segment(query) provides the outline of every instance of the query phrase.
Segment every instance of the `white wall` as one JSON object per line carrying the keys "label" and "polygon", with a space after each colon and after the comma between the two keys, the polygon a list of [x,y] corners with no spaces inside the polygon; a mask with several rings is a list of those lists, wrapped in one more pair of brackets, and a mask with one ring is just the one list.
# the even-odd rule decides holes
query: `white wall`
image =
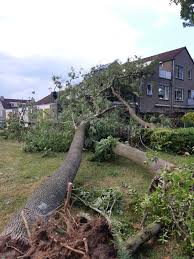
{"label": "white wall", "polygon": [[1,122],[3,120],[5,120],[5,108],[4,110],[1,100],[0,102],[0,118]]}

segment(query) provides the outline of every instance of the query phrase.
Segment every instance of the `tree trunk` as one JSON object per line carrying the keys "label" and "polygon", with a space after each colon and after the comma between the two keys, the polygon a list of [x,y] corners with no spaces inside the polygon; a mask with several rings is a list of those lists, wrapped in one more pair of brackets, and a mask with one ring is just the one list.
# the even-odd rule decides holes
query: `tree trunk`
{"label": "tree trunk", "polygon": [[123,103],[125,107],[126,107],[129,113],[129,114],[131,117],[132,118],[139,124],[145,128],[155,128],[155,125],[152,123],[148,123],[143,120],[139,117],[137,116],[133,108],[130,107],[129,103],[124,100],[114,89],[115,88],[111,87],[112,92],[115,97],[117,97],[118,100]]}
{"label": "tree trunk", "polygon": [[41,217],[45,218],[51,214],[57,207],[59,207],[64,200],[67,190],[68,182],[72,182],[75,177],[80,165],[81,160],[81,156],[84,143],[85,136],[85,132],[90,122],[82,122],[78,128],[76,129],[75,134],[68,153],[63,163],[59,169],[36,189],[28,200],[23,209],[13,216],[13,217],[7,225],[4,230],[1,234],[1,237],[8,236],[15,240],[19,240],[25,243],[28,243],[27,234],[25,226],[23,221],[26,220],[29,227],[30,228],[37,218],[41,216]]}
{"label": "tree trunk", "polygon": [[154,223],[156,222],[149,224],[148,226],[138,233],[133,237],[128,239],[126,243],[126,247],[129,252],[129,255],[131,255],[135,253],[141,245],[148,241],[149,240],[154,236],[158,234],[162,227],[163,226],[159,223]]}
{"label": "tree trunk", "polygon": [[113,152],[117,155],[121,156],[133,161],[138,164],[150,170],[151,172],[158,173],[160,170],[165,169],[169,170],[169,171],[175,168],[176,167],[175,165],[170,163],[167,161],[160,159],[155,160],[157,161],[150,161],[146,155],[146,153],[130,146],[118,142],[116,146],[113,148]]}

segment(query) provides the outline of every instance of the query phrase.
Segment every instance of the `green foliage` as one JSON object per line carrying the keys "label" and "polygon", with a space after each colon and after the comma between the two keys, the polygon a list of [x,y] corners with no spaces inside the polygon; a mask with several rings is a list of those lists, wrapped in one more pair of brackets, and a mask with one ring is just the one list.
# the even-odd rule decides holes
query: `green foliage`
{"label": "green foliage", "polygon": [[164,232],[160,240],[164,242],[168,241],[169,237],[175,234],[177,235],[179,241],[181,241],[185,248],[185,252],[191,253],[194,245],[193,241],[194,237],[194,230],[193,209],[194,205],[193,200],[193,194],[192,189],[194,185],[194,179],[192,170],[188,168],[184,168],[171,172],[163,172],[162,179],[160,183],[156,189],[150,196],[146,196],[142,204],[143,208],[147,210],[149,221],[156,221],[161,222],[164,226]]}
{"label": "green foliage", "polygon": [[118,113],[114,112],[111,112],[108,116],[100,118],[96,118],[90,121],[90,127],[88,131],[87,136],[85,143],[86,147],[88,148],[92,148],[94,147],[96,142],[100,141],[101,139],[106,138],[109,136],[112,136],[116,138],[120,138],[123,139],[124,137],[126,125],[124,123]]}
{"label": "green foliage", "polygon": [[182,122],[186,124],[186,126],[194,126],[194,112],[189,112],[185,114],[181,119]]}
{"label": "green foliage", "polygon": [[130,119],[128,127],[128,141],[131,146],[138,147],[142,145],[141,141],[142,127],[139,126],[139,124],[137,124],[137,122],[132,119]]}
{"label": "green foliage", "polygon": [[8,134],[6,129],[0,129],[0,138],[7,139],[8,139]]}
{"label": "green foliage", "polygon": [[159,115],[160,123],[161,127],[170,128],[172,127],[172,123],[171,119],[167,116],[163,115],[165,114],[160,114],[162,115]]}
{"label": "green foliage", "polygon": [[20,120],[20,118],[16,115],[18,114],[13,114],[11,115],[10,115],[7,121],[7,128],[5,132],[4,130],[5,137],[11,139],[15,139],[19,141],[23,140],[23,139],[25,135],[25,129],[24,125]]}
{"label": "green foliage", "polygon": [[170,0],[171,3],[180,4],[181,6],[181,12],[180,14],[182,19],[183,19],[188,22],[192,24],[194,23],[194,15],[193,0]]}
{"label": "green foliage", "polygon": [[54,124],[51,122],[47,121],[43,121],[39,123],[38,123],[27,132],[25,139],[25,145],[24,150],[27,152],[33,152],[44,151],[44,155],[47,155],[51,153],[51,151],[56,152],[65,152],[68,150],[72,140],[73,134],[73,130],[71,126],[72,125],[67,123],[63,124]]}
{"label": "green foliage", "polygon": [[127,255],[128,254],[126,250],[124,241],[128,238],[131,233],[131,226],[129,220],[129,218],[125,218],[124,213],[126,202],[124,198],[124,194],[127,195],[127,201],[130,200],[130,213],[133,209],[133,204],[135,208],[138,202],[139,205],[139,196],[135,190],[128,186],[123,187],[125,188],[125,192],[121,191],[117,188],[109,188],[101,189],[97,190],[97,189],[89,191],[83,188],[78,188],[73,191],[73,195],[76,199],[76,205],[84,205],[97,212],[104,216],[108,221],[111,221],[111,229],[114,239],[115,244],[118,250],[118,258],[128,258]]}
{"label": "green foliage", "polygon": [[74,193],[75,197],[79,197],[80,198],[76,201],[78,202],[83,201],[91,207],[96,209],[100,211],[105,215],[110,216],[112,212],[112,210],[117,211],[118,211],[121,206],[122,194],[119,190],[110,188],[106,188],[101,190],[96,190],[96,189],[92,191],[88,191],[83,188],[77,188],[79,189],[75,189]]}
{"label": "green foliage", "polygon": [[153,115],[148,114],[144,115],[144,120],[149,122],[152,123],[153,123],[159,127],[171,128],[173,126],[173,122],[172,118],[165,114],[161,114],[155,113],[157,114],[151,114]]}
{"label": "green foliage", "polygon": [[178,153],[182,153],[187,152],[191,153],[193,152],[194,142],[194,128],[180,128],[176,129],[156,128],[158,129],[150,130],[144,130],[144,139],[146,144],[150,146],[154,149],[161,151],[173,152]]}
{"label": "green foliage", "polygon": [[[141,83],[146,77],[150,76],[153,71],[153,64],[147,65],[136,58],[136,60],[129,60],[123,64],[117,60],[107,65],[102,65],[91,68],[89,72],[85,74],[80,73],[79,72],[77,76],[74,69],[68,75],[70,79],[66,81],[66,88],[63,92],[60,98],[60,103],[63,108],[63,111],[60,117],[70,121],[73,120],[75,124],[79,124],[83,120],[94,117],[94,115],[98,114],[112,105],[113,96],[111,92],[110,87],[114,85],[114,88],[121,93],[127,93],[131,92],[138,95],[140,94],[140,89],[139,87]],[[74,80],[79,78],[78,82],[77,84]]]}
{"label": "green foliage", "polygon": [[96,161],[101,162],[109,160],[113,158],[114,157],[113,148],[116,144],[117,143],[117,139],[115,139],[111,136],[109,136],[109,137],[105,139],[101,139],[101,141],[96,143],[95,149],[95,153],[93,159],[92,157],[92,161]]}

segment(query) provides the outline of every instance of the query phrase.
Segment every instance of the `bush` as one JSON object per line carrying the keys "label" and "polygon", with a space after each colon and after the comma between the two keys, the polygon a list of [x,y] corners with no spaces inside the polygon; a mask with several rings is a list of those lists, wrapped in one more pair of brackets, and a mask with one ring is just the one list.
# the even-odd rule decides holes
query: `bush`
{"label": "bush", "polygon": [[116,145],[117,141],[116,139],[115,139],[111,136],[110,136],[107,138],[102,140],[96,144],[95,148],[95,152],[94,157],[90,160],[95,161],[101,162],[106,161],[112,159],[114,156],[114,154],[112,150],[115,145]]}
{"label": "bush", "polygon": [[160,239],[163,242],[167,242],[169,238],[173,235],[177,236],[178,240],[184,248],[184,252],[188,254],[192,254],[193,246],[194,225],[193,214],[193,197],[192,193],[193,183],[193,172],[191,168],[185,168],[170,172],[164,171],[161,176],[161,181],[157,188],[151,195],[147,195],[142,203],[142,207],[144,208],[147,213],[147,218],[150,222],[157,221],[161,222],[163,225],[163,234]]}
{"label": "bush", "polygon": [[88,148],[93,148],[95,147],[95,143],[100,141],[100,140],[108,137],[109,136],[113,136],[111,137],[118,138],[123,140],[127,140],[127,126],[122,123],[120,118],[119,118],[118,114],[112,113],[109,117],[101,118],[97,118],[95,119],[90,122],[90,127],[88,131],[87,137],[85,142],[85,146]]}
{"label": "bush", "polygon": [[73,130],[69,124],[52,124],[54,123],[44,121],[37,124],[35,127],[31,128],[26,135],[25,140],[25,145],[24,150],[27,152],[32,152],[45,151],[47,150],[55,152],[64,152],[68,151],[69,148],[73,137]]}
{"label": "bush", "polygon": [[26,125],[22,124],[17,114],[13,114],[11,115],[10,115],[8,120],[7,121],[7,127],[5,131],[4,130],[5,136],[5,138],[14,139],[19,140],[17,141],[22,141],[24,139],[25,135],[25,130],[26,132],[25,126]]}
{"label": "bush", "polygon": [[194,128],[184,128],[174,129],[156,128],[158,129],[150,130],[144,130],[143,139],[144,139],[146,144],[152,148],[157,150],[170,152],[181,153],[187,152],[191,153],[193,152],[194,142]]}
{"label": "bush", "polygon": [[189,112],[185,114],[181,119],[181,121],[188,127],[189,126],[191,126],[189,127],[194,126],[194,112]]}

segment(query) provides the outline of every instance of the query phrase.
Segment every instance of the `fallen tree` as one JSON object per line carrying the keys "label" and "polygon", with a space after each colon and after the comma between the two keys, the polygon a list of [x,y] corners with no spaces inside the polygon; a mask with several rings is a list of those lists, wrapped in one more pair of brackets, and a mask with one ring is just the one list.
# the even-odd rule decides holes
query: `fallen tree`
{"label": "fallen tree", "polygon": [[[2,238],[8,236],[12,239],[22,243],[26,244],[31,242],[31,228],[34,222],[40,217],[46,220],[62,203],[66,194],[68,182],[73,182],[80,165],[86,130],[89,125],[92,118],[99,117],[116,107],[110,107],[110,102],[106,99],[101,98],[100,95],[102,91],[102,87],[96,90],[96,80],[88,90],[89,83],[93,80],[93,74],[98,78],[95,78],[101,80],[101,73],[99,76],[98,71],[86,77],[87,79],[86,83],[81,84],[80,88],[69,88],[64,95],[64,102],[66,106],[64,110],[64,117],[68,119],[71,118],[73,125],[76,126],[75,134],[68,153],[63,163],[59,169],[35,190],[25,205],[23,209],[16,214],[7,225],[1,235]],[[135,162],[148,168],[156,173],[162,168],[168,166],[169,171],[174,165],[162,160],[154,163],[149,161],[145,153],[124,144],[118,143],[113,151],[118,155],[125,157]]]}
{"label": "fallen tree", "polygon": [[173,164],[167,161],[157,158],[156,160],[152,161],[147,157],[146,153],[142,151],[128,145],[118,142],[117,143],[115,147],[113,147],[113,152],[117,155],[124,157],[144,167],[154,173],[157,174],[162,170],[165,169],[169,171],[173,170],[176,166]]}
{"label": "fallen tree", "polygon": [[[74,125],[75,129],[75,134],[69,150],[65,159],[60,168],[49,177],[37,188],[29,198],[26,203],[23,209],[18,212],[10,221],[5,227],[0,237],[4,237],[8,236],[12,239],[20,242],[25,244],[29,243],[30,239],[30,229],[34,222],[40,217],[47,219],[62,203],[66,194],[67,190],[68,183],[73,181],[75,177],[80,165],[86,130],[89,126],[91,118],[81,122],[78,126]],[[115,109],[115,106],[112,106],[104,110],[92,116],[95,117],[99,118],[111,110]]]}
{"label": "fallen tree", "polygon": [[81,123],[77,128],[71,145],[68,153],[63,163],[60,168],[35,190],[31,196],[27,201],[23,209],[16,214],[7,225],[4,230],[1,234],[1,237],[10,236],[12,240],[17,240],[21,242],[27,243],[29,242],[24,220],[25,219],[30,228],[39,216],[44,218],[50,215],[56,208],[60,206],[64,199],[67,189],[68,182],[72,182],[79,168],[81,160],[81,156],[85,137],[85,131],[89,124],[87,121]]}
{"label": "fallen tree", "polygon": [[128,102],[123,99],[120,94],[119,94],[115,91],[114,87],[111,87],[111,90],[113,94],[126,108],[131,118],[135,120],[134,121],[138,122],[137,123],[145,128],[153,128],[151,129],[155,128],[155,125],[152,123],[150,123],[146,122],[137,115],[134,109],[130,106]]}

